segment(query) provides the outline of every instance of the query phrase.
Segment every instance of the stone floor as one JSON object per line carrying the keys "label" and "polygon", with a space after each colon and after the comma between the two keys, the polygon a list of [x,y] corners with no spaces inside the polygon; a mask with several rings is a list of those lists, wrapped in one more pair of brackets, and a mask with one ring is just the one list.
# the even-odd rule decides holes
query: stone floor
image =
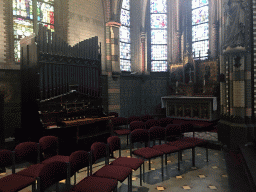
{"label": "stone floor", "polygon": [[[197,147],[196,150],[196,158],[195,156],[196,167],[192,167],[192,149],[184,150],[180,172],[177,168],[177,154],[175,153],[168,156],[168,163],[166,167],[164,164],[164,181],[162,181],[161,164],[160,162],[161,158],[153,159],[152,162],[152,170],[148,171],[148,163],[145,164],[145,180],[142,186],[140,186],[140,182],[139,169],[133,172],[132,190],[140,192],[151,192],[155,191],[178,192],[184,191],[199,192],[213,192],[211,191],[229,192],[228,176],[224,156],[224,152],[221,150],[209,149],[209,162],[206,162],[206,152],[205,148]],[[217,133],[196,133],[195,136],[217,142]],[[128,156],[129,152],[126,143],[126,136],[121,137],[122,145],[122,156]],[[127,186],[127,179],[122,183],[118,182],[118,192],[124,192],[128,191]],[[77,183],[87,175],[86,169],[81,169],[77,175]],[[103,161],[93,164],[93,173],[104,165]],[[60,192],[65,191],[65,186],[62,180],[60,186]],[[48,191],[55,191],[55,185],[46,190]],[[21,192],[27,192],[31,191],[31,187],[28,187]],[[20,171],[26,166],[20,165],[16,171]],[[192,136],[192,133],[188,133],[184,136]],[[7,174],[11,173],[11,169],[7,169]],[[114,157],[118,155],[118,153],[114,153]],[[72,176],[71,185],[74,181]],[[111,162],[114,159],[110,159]]]}

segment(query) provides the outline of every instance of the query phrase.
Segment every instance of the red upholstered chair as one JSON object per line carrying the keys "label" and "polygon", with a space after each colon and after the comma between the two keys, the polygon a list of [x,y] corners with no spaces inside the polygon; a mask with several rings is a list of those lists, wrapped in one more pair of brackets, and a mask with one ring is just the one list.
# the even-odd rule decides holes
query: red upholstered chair
{"label": "red upholstered chair", "polygon": [[142,181],[141,174],[142,176],[141,169],[141,165],[144,164],[144,160],[143,159],[135,158],[121,157],[121,147],[120,138],[119,138],[116,136],[112,136],[107,139],[107,142],[109,146],[109,151],[113,158],[113,153],[115,150],[119,150],[119,157],[114,160],[114,161],[109,164],[111,165],[118,166],[122,166],[132,168],[130,169],[137,170],[140,166],[140,185],[142,185]]}
{"label": "red upholstered chair", "polygon": [[154,117],[150,115],[145,115],[141,116],[141,121],[145,122],[150,119],[154,119]]}
{"label": "red upholstered chair", "polygon": [[107,115],[109,116],[113,116],[118,117],[119,116],[117,112],[111,112]]}
{"label": "red upholstered chair", "polygon": [[[155,139],[165,140],[166,136],[165,132],[166,132],[165,128],[164,127],[156,126],[155,127],[151,127],[149,130],[149,140],[157,140]],[[156,146],[154,142],[154,144],[152,148],[159,151],[163,152],[165,155],[165,163],[167,166],[167,155],[172,153],[179,152],[179,148],[175,146],[171,146],[167,144],[157,145]],[[179,153],[178,156],[178,170],[180,170],[180,166]]]}
{"label": "red upholstered chair", "polygon": [[[104,178],[92,176],[89,176],[87,173],[87,176],[78,183],[72,187],[73,188],[68,191],[85,192],[106,192],[117,191],[117,189],[118,181],[114,179]],[[84,151],[76,151],[70,155],[70,167],[69,172],[72,174],[74,171],[79,169],[85,165],[85,164],[90,166],[90,161],[91,157],[90,153],[84,153]]]}
{"label": "red upholstered chair", "polygon": [[158,120],[152,119],[150,119],[146,121],[145,124],[145,128],[149,130],[151,127],[155,126],[159,126],[160,125]]}
{"label": "red upholstered chair", "polygon": [[[132,131],[130,135],[130,154],[131,158],[133,153],[135,156],[142,157],[144,160],[147,159],[149,160],[149,170],[151,170],[151,165],[150,161],[152,158],[156,158],[160,156],[161,156],[162,168],[162,181],[163,179],[163,157],[164,153],[160,151],[147,147],[141,148],[133,151],[132,147],[134,143],[141,142],[139,143],[144,143],[146,144],[149,140],[149,135],[148,130],[144,129],[137,129],[133,131]],[[144,175],[144,165],[143,167],[143,177]],[[145,181],[145,178],[142,179]]]}
{"label": "red upholstered chair", "polygon": [[[127,146],[128,144],[128,137],[130,133],[130,129],[128,129],[127,120],[127,118],[123,117],[115,117],[117,118],[113,118],[112,121],[113,129],[114,127],[114,132],[118,135],[127,135]],[[125,125],[126,128],[124,129],[118,129],[119,126],[123,126],[121,125]]]}
{"label": "red upholstered chair", "polygon": [[109,148],[107,144],[99,142],[96,142],[92,144],[91,149],[91,174],[92,172],[92,164],[93,164],[99,159],[104,157],[105,159],[105,166],[104,166],[94,173],[92,176],[101,177],[106,178],[115,179],[121,182],[123,182],[128,176],[128,191],[132,191],[132,169],[127,167],[119,166],[109,165]]}
{"label": "red upholstered chair", "polygon": [[133,130],[140,129],[145,129],[145,123],[141,121],[134,121],[130,123],[130,129],[131,133]]}
{"label": "red upholstered chair", "polygon": [[130,116],[132,117],[128,117],[127,125],[128,124],[129,126],[131,122],[136,121],[141,121],[140,117],[138,116]]}
{"label": "red upholstered chair", "polygon": [[[45,136],[41,138],[40,138],[39,142],[40,146],[40,152],[41,152],[43,156],[43,160],[47,160],[46,159],[54,157],[54,158],[58,158],[60,157],[56,157],[54,156],[58,156],[58,148],[59,146],[58,142],[58,138],[54,136]],[[69,158],[68,156],[65,158]]]}
{"label": "red upholstered chair", "polygon": [[167,118],[161,118],[159,121],[159,123],[161,127],[165,127],[170,124],[173,124],[173,119],[169,117],[165,117]]}
{"label": "red upholstered chair", "polygon": [[19,175],[15,173],[15,156],[14,152],[5,149],[0,151],[0,166],[2,167],[6,167],[12,165],[12,174],[10,175],[8,175],[0,179],[0,191],[3,192],[15,192],[23,189],[31,185],[32,185],[32,191],[34,192],[35,190],[35,183],[36,179],[34,178]]}
{"label": "red upholstered chair", "polygon": [[[17,175],[29,177],[39,180],[41,176],[42,173],[43,175],[43,169],[45,169],[45,166],[54,162],[55,164],[54,165],[56,168],[56,173],[54,172],[55,170],[50,170],[48,179],[55,181],[56,182],[51,183],[48,184],[46,181],[42,180],[42,191],[51,185],[58,181],[62,180],[67,178],[67,164],[66,162],[62,162],[58,164],[55,163],[55,162],[60,162],[56,160],[54,161],[50,161],[49,163],[41,164],[37,164],[31,165],[28,167],[16,173]],[[37,143],[33,142],[23,142],[25,143],[21,143],[15,147],[14,152],[15,150],[15,157],[17,161],[21,162],[28,161],[32,160],[32,162],[38,161],[39,163],[38,152],[39,146]],[[63,164],[65,165],[65,170],[63,171],[65,172],[58,170],[63,168]],[[65,175],[61,174],[60,173],[60,176],[58,172],[63,173],[65,173]],[[54,175],[52,175],[53,178],[50,177],[50,173]],[[58,189],[58,182],[57,184],[57,191]],[[40,190],[40,185],[39,188]]]}
{"label": "red upholstered chair", "polygon": [[180,124],[170,124],[166,126],[166,141],[169,137],[170,138],[174,139],[178,137],[179,138],[181,138],[182,134],[180,126]]}

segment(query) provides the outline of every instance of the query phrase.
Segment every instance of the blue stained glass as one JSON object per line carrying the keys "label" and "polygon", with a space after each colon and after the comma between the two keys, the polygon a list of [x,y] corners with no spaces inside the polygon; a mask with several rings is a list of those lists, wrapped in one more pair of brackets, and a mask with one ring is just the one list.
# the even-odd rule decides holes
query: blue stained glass
{"label": "blue stained glass", "polygon": [[122,4],[122,8],[125,9],[130,10],[130,0],[123,0]]}
{"label": "blue stained glass", "polygon": [[166,0],[151,0],[150,3],[150,7],[151,13],[167,13],[167,11]]}
{"label": "blue stained glass", "polygon": [[151,30],[151,44],[167,44],[167,30]]}
{"label": "blue stained glass", "polygon": [[207,0],[192,0],[192,9],[198,8],[199,7],[204,6],[209,4],[209,1]]}
{"label": "blue stained glass", "polygon": [[123,26],[121,26],[120,29],[120,41],[123,42],[130,43],[130,28]]}
{"label": "blue stained glass", "polygon": [[192,48],[195,53],[195,57],[199,57],[199,51],[200,53],[200,57],[207,57],[208,55],[209,44],[209,40],[204,40],[206,41],[201,41],[192,43]]}
{"label": "blue stained glass", "polygon": [[209,27],[208,23],[203,24],[194,26],[192,26],[192,41],[197,41],[204,40],[209,38]]}
{"label": "blue stained glass", "polygon": [[126,11],[128,10],[121,9],[121,19],[120,17],[121,24],[126,26],[130,26],[130,11]]}
{"label": "blue stained glass", "polygon": [[120,58],[123,59],[131,59],[130,50],[130,44],[124,43],[120,43]]}
{"label": "blue stained glass", "polygon": [[18,15],[16,16],[21,16],[27,19],[33,19],[33,13],[32,0],[22,0],[16,1],[18,0],[13,0],[13,14],[14,16]]}
{"label": "blue stained glass", "polygon": [[167,28],[167,15],[165,14],[151,14],[151,28]]}
{"label": "blue stained glass", "polygon": [[199,24],[206,22],[208,22],[208,6],[204,6],[206,7],[203,7],[196,9],[192,11],[192,25]]}
{"label": "blue stained glass", "polygon": [[151,48],[151,59],[154,60],[167,60],[167,45],[152,45]]}
{"label": "blue stained glass", "polygon": [[126,60],[120,59],[120,70],[123,71],[131,71],[131,61],[130,60]]}
{"label": "blue stained glass", "polygon": [[151,71],[156,72],[163,72],[167,71],[167,61],[152,61],[151,64]]}

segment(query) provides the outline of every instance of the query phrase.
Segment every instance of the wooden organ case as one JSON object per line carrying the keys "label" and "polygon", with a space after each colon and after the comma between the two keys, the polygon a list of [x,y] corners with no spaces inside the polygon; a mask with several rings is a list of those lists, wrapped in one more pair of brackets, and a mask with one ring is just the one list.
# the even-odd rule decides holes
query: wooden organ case
{"label": "wooden organ case", "polygon": [[58,136],[60,143],[60,153],[63,149],[63,154],[68,151],[71,151],[78,148],[88,150],[94,141],[105,141],[106,137],[110,136],[111,131],[108,123],[111,117],[106,117],[103,112],[102,106],[101,87],[101,58],[100,47],[98,44],[98,37],[94,37],[80,42],[72,47],[48,29],[40,25],[38,36],[32,35],[21,40],[21,94],[22,98],[21,111],[21,126],[19,137],[19,141],[33,141],[38,142],[39,138],[45,135],[53,135]]}

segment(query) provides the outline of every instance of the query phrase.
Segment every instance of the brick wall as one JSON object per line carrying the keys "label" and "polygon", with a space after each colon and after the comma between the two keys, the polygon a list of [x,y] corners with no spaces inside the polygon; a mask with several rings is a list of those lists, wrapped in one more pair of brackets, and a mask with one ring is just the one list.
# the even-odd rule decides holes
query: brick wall
{"label": "brick wall", "polygon": [[68,19],[68,38],[67,38],[69,45],[73,45],[79,42],[94,36],[98,36],[99,40],[99,42],[101,42],[102,63],[102,67],[104,70],[105,66],[105,28],[104,13],[103,9],[102,0],[69,0]]}

